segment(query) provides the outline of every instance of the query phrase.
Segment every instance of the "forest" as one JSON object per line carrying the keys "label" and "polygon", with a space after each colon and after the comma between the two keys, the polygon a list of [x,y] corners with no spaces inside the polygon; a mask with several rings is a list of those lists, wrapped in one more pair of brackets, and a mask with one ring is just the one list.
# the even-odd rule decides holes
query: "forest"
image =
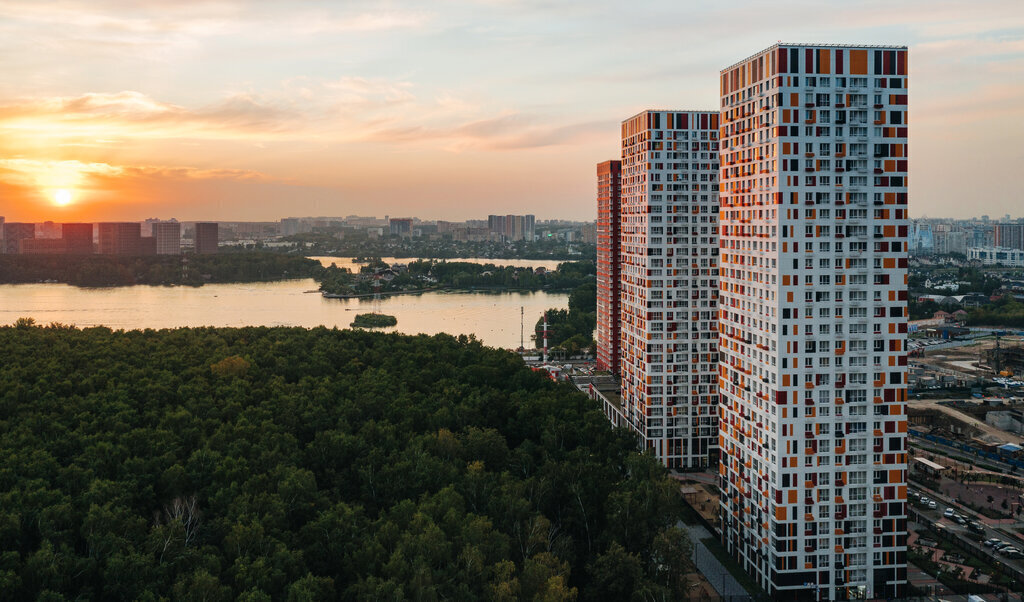
{"label": "forest", "polygon": [[265,252],[238,252],[203,255],[161,255],[139,256],[87,255],[0,255],[0,284],[16,284],[51,281],[86,287],[124,286],[140,284],[155,285],[200,285],[211,282],[250,282],[312,277],[320,273],[322,269],[319,262],[308,258]]}
{"label": "forest", "polygon": [[556,383],[528,369],[516,355],[480,345],[473,337],[412,336],[332,329],[264,328],[115,331],[105,328],[42,327],[25,318],[0,330],[0,591],[0,600],[124,599],[129,600],[674,600],[685,593],[690,545],[678,524],[682,510],[677,488],[652,456],[638,453],[632,435],[611,428],[595,403],[568,385]]}
{"label": "forest", "polygon": [[[320,232],[299,234],[285,237],[281,240],[301,244],[301,252],[310,255],[330,255],[344,257],[370,256],[406,258],[425,257],[451,259],[475,257],[510,259],[570,260],[584,258],[596,259],[596,244],[577,241],[569,242],[555,238],[540,238],[534,241],[455,241],[448,238],[436,239],[425,237],[413,237],[386,236],[379,238],[369,238],[364,230],[345,228],[341,239],[336,235],[340,232]],[[295,252],[287,249],[277,249],[276,252]]]}
{"label": "forest", "polygon": [[[548,326],[548,346],[550,350],[563,353],[568,356],[573,356],[581,352],[596,354],[596,346],[595,335],[597,310],[596,303],[596,282],[589,282],[578,286],[569,294],[568,309],[552,308],[546,311]],[[542,316],[535,325],[534,339],[538,348],[543,345],[544,317]]]}
{"label": "forest", "polygon": [[572,290],[584,283],[594,282],[596,278],[596,266],[594,261],[561,262],[554,271],[512,266],[453,261],[421,260],[409,262],[407,269],[387,274],[387,279],[375,279],[374,274],[389,266],[378,258],[373,258],[356,273],[331,265],[315,277],[320,281],[322,291],[330,295],[355,295],[372,293],[378,285],[382,293],[415,290],[464,290],[471,289],[494,290]]}

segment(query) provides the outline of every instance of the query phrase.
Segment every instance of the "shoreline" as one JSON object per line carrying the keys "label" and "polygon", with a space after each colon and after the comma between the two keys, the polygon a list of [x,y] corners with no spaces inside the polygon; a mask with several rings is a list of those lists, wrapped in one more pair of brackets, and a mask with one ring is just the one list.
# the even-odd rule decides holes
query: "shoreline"
{"label": "shoreline", "polygon": [[[441,288],[420,289],[405,291],[383,291],[379,293],[380,297],[404,295],[411,295],[435,292],[460,293],[485,293],[489,292],[496,293],[533,293],[537,292],[556,293],[569,293],[572,289],[539,289],[496,287],[464,288],[452,288],[445,287]],[[319,291],[324,298],[335,299],[372,298],[378,293],[344,294]]]}

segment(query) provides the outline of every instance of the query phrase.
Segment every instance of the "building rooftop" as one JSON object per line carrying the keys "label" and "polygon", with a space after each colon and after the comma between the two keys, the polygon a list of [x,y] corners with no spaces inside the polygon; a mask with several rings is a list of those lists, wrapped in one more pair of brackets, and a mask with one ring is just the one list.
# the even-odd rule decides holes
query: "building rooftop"
{"label": "building rooftop", "polygon": [[742,64],[759,55],[776,48],[783,47],[833,48],[854,49],[877,49],[900,50],[906,50],[909,48],[904,45],[882,45],[860,44],[799,43],[789,43],[780,41],[728,66],[719,72],[724,73]]}

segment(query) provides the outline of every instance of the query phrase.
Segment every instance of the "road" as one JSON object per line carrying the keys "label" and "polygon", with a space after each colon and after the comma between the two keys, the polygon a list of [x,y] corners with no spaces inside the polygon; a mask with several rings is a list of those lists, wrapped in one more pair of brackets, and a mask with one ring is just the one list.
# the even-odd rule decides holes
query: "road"
{"label": "road", "polygon": [[943,513],[947,508],[951,507],[958,513],[968,517],[968,520],[978,520],[982,525],[984,532],[982,536],[983,540],[995,538],[1008,542],[1020,548],[1024,543],[1020,538],[985,524],[982,516],[968,508],[961,507],[942,495],[914,485],[910,490],[916,490],[937,502],[937,508],[932,510],[911,502],[917,512],[931,519],[948,531],[952,533],[966,546],[978,552],[980,558],[985,559],[994,557],[995,561],[1012,567],[1018,571],[1024,572],[1024,562],[1020,559],[1010,559],[994,554],[994,550],[974,541],[968,537],[969,531],[966,527],[944,517]]}

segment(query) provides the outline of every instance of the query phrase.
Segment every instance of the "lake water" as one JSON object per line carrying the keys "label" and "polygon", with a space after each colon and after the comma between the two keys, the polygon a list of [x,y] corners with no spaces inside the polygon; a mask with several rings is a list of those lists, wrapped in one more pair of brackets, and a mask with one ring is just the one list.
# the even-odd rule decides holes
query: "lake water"
{"label": "lake water", "polygon": [[514,349],[520,345],[520,309],[523,308],[527,348],[532,327],[546,308],[567,308],[569,295],[562,293],[453,293],[437,292],[386,297],[375,303],[372,299],[325,299],[316,290],[318,286],[312,278],[265,283],[231,284],[208,284],[198,288],[182,287],[139,286],[89,289],[60,284],[0,285],[0,324],[10,324],[22,317],[30,317],[40,324],[56,322],[84,327],[101,325],[116,329],[169,328],[187,326],[257,326],[348,327],[356,314],[376,310],[397,317],[397,326],[381,330],[386,332],[472,334],[487,345]]}

